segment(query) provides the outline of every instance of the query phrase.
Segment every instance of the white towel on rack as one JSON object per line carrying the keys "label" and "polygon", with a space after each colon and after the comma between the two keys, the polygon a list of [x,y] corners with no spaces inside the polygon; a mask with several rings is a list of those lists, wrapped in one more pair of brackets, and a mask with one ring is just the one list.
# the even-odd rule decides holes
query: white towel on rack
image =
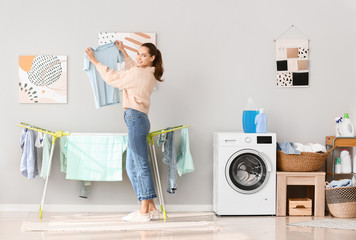
{"label": "white towel on rack", "polygon": [[41,148],[43,145],[43,139],[44,133],[40,132],[37,132],[37,136],[36,140],[35,145],[37,148]]}

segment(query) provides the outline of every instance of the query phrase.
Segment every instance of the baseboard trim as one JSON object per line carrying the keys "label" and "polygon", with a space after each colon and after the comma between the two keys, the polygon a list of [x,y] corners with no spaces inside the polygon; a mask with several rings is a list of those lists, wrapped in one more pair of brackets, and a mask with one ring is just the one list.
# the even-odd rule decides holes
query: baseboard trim
{"label": "baseboard trim", "polygon": [[[129,212],[134,210],[138,208],[138,205],[77,205],[65,205],[67,204],[60,205],[48,204],[43,207],[43,212],[105,212]],[[165,208],[167,212],[204,212],[213,210],[213,205],[166,205]],[[33,204],[0,204],[0,212],[34,212],[39,211],[39,205]]]}

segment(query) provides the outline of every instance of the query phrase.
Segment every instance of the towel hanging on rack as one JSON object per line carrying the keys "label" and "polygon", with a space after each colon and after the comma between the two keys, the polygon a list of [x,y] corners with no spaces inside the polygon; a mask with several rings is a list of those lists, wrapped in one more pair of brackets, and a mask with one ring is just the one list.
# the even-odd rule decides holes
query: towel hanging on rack
{"label": "towel hanging on rack", "polygon": [[42,153],[42,164],[40,176],[45,179],[46,179],[47,176],[48,166],[50,159],[51,148],[52,144],[51,142],[52,140],[51,135],[45,134],[43,134],[42,147],[43,148]]}
{"label": "towel hanging on rack", "polygon": [[122,135],[113,136],[109,134],[106,136],[100,136],[82,135],[71,134],[71,135],[60,139],[65,142],[60,144],[61,146],[61,154],[66,157],[61,159],[66,161],[61,163],[66,173],[66,179],[89,181],[122,181],[122,163],[123,157],[122,157],[127,145],[127,135],[120,134]]}
{"label": "towel hanging on rack", "polygon": [[177,169],[179,176],[181,176],[186,173],[189,173],[195,170],[194,165],[191,153],[190,152],[189,139],[188,128],[186,128],[181,130],[181,134],[178,151],[177,160]]}

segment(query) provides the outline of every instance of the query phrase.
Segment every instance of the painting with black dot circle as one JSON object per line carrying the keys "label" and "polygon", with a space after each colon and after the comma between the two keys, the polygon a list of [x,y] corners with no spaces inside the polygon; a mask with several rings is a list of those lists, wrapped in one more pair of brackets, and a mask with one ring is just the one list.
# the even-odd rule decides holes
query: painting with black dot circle
{"label": "painting with black dot circle", "polygon": [[25,56],[19,56],[19,81],[18,85],[19,93],[19,103],[67,103],[67,56],[43,55],[27,55]]}
{"label": "painting with black dot circle", "polygon": [[276,45],[276,66],[277,76],[276,87],[309,87],[309,39],[278,39],[275,41]]}

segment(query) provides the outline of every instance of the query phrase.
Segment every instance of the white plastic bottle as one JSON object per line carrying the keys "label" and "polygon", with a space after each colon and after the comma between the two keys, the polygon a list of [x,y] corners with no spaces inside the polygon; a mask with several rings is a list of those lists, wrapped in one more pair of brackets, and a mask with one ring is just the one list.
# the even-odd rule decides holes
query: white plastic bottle
{"label": "white plastic bottle", "polygon": [[346,113],[345,112],[344,117],[340,125],[339,126],[341,136],[346,137],[353,137],[355,136],[354,132],[354,128],[352,123],[350,119],[349,118],[348,113]]}
{"label": "white plastic bottle", "polygon": [[265,113],[263,108],[262,107],[259,111],[259,113],[256,117],[255,119],[256,129],[256,133],[267,133],[267,117]]}
{"label": "white plastic bottle", "polygon": [[353,174],[352,181],[352,186],[356,186],[356,176],[354,175]]}
{"label": "white plastic bottle", "polygon": [[355,153],[353,160],[353,173],[356,173],[356,155]]}
{"label": "white plastic bottle", "polygon": [[351,165],[351,157],[348,150],[347,149],[343,149],[345,150],[342,150],[340,154],[341,164],[341,172],[344,173],[351,173],[352,170]]}

